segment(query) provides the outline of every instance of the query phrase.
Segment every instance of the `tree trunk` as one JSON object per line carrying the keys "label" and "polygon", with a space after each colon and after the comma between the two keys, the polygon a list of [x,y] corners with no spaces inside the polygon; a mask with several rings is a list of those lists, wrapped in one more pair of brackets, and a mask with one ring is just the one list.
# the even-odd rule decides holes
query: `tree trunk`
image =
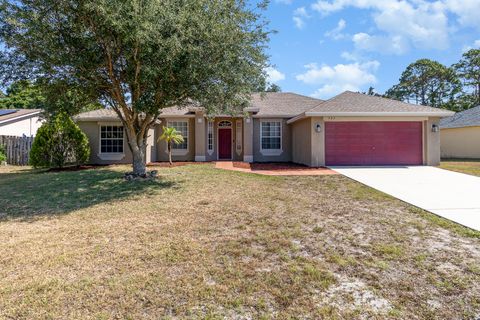
{"label": "tree trunk", "polygon": [[146,146],[142,147],[132,148],[133,164],[132,163],[133,169],[133,174],[137,176],[144,176],[146,173],[146,161],[145,154]]}
{"label": "tree trunk", "polygon": [[172,159],[172,152],[171,143],[169,140],[168,145],[168,149],[169,159],[170,167],[173,164]]}
{"label": "tree trunk", "polygon": [[[132,164],[133,170],[133,174],[137,176],[146,176],[146,157],[147,137],[147,133],[145,133],[144,137],[139,137],[136,132],[127,132],[128,143],[132,154],[133,160]],[[125,129],[128,130],[128,128]]]}

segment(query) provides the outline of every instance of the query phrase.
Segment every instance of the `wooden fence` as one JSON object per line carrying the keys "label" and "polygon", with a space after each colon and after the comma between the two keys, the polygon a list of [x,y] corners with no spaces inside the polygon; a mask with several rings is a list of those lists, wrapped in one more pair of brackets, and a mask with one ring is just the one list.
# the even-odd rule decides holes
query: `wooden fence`
{"label": "wooden fence", "polygon": [[34,137],[27,137],[5,136],[0,136],[0,145],[4,145],[6,150],[7,164],[16,165],[28,165],[29,159],[29,155],[32,145]]}

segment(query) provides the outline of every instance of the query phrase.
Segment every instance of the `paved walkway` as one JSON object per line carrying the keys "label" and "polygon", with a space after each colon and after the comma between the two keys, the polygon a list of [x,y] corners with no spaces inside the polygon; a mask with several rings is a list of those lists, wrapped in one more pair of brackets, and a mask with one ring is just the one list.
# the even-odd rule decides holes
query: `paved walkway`
{"label": "paved walkway", "polygon": [[480,231],[480,178],[469,175],[427,166],[406,166],[404,167],[332,167],[332,169],[350,178],[416,206],[445,218],[476,230]]}
{"label": "paved walkway", "polygon": [[220,169],[236,171],[250,173],[273,176],[305,176],[328,175],[337,174],[336,172],[327,168],[312,168],[291,164],[283,164],[278,163],[266,164],[252,164],[241,162],[224,161],[220,161],[215,164],[216,168]]}

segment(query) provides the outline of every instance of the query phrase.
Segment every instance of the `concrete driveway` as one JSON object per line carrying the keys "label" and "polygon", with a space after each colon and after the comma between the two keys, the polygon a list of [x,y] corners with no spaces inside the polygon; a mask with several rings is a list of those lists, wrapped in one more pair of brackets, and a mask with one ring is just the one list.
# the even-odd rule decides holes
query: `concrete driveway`
{"label": "concrete driveway", "polygon": [[392,196],[445,218],[476,230],[480,231],[480,178],[469,175],[427,166],[406,166],[404,167],[330,167],[334,170],[348,177]]}

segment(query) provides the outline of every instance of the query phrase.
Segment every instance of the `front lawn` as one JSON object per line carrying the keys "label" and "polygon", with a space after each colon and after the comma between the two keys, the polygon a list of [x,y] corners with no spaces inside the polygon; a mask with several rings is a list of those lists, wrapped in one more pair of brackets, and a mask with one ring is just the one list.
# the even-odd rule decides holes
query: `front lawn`
{"label": "front lawn", "polygon": [[28,169],[0,168],[0,318],[31,319],[37,318],[96,319],[182,318],[229,319],[312,318],[471,319],[480,315],[480,234],[445,221],[339,175],[307,177],[273,177],[219,170],[208,164],[158,169],[160,177],[157,181],[124,181],[121,174],[129,169],[125,166],[109,167],[74,172],[44,173]]}
{"label": "front lawn", "polygon": [[441,168],[454,171],[468,174],[478,176],[480,176],[480,160],[474,160],[467,159],[463,160],[442,160],[440,167]]}

